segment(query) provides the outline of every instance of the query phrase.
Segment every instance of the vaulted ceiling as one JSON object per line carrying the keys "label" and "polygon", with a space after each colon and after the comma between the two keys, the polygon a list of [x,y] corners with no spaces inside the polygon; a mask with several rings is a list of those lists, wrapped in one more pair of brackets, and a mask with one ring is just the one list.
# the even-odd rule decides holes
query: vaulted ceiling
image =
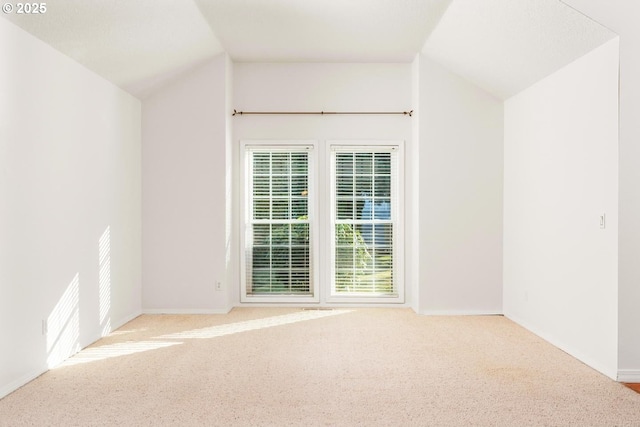
{"label": "vaulted ceiling", "polygon": [[420,51],[500,98],[507,98],[614,37],[614,33],[558,0],[122,0],[58,0],[48,3],[47,12],[41,16],[9,14],[3,16],[55,48],[136,96],[143,98],[159,86],[185,71],[223,52],[227,52],[234,61],[257,62],[411,62]]}

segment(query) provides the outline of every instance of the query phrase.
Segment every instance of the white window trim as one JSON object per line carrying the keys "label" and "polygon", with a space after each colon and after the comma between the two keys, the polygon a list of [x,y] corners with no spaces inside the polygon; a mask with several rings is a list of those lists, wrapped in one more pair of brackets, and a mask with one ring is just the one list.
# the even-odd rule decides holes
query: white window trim
{"label": "white window trim", "polygon": [[[240,140],[241,150],[240,175],[242,180],[241,191],[241,204],[240,265],[241,270],[240,303],[320,303],[319,252],[319,245],[318,196],[316,181],[318,144],[317,140]],[[252,147],[283,149],[308,148],[309,154],[309,168],[308,172],[309,194],[308,214],[309,218],[311,243],[310,247],[311,277],[311,295],[286,295],[281,294],[267,295],[247,295],[247,261],[246,257],[247,249],[247,226],[250,212],[249,203],[251,202],[248,177],[249,159],[246,151]]]}
{"label": "white window trim", "polygon": [[404,140],[327,140],[325,155],[327,160],[328,170],[326,178],[326,186],[330,195],[330,209],[335,209],[335,193],[332,187],[333,176],[335,172],[332,168],[332,151],[334,146],[366,150],[368,148],[395,148],[397,152],[397,167],[396,182],[392,182],[392,189],[397,192],[397,210],[394,226],[394,235],[399,237],[393,241],[393,270],[394,286],[397,291],[395,295],[378,295],[372,296],[350,295],[338,295],[333,293],[334,283],[334,276],[333,272],[335,252],[334,238],[334,228],[332,224],[332,213],[327,214],[324,226],[326,231],[325,238],[326,244],[324,250],[329,272],[324,281],[323,293],[327,303],[379,304],[403,304],[405,300],[404,261],[404,248],[405,244],[404,227]]}

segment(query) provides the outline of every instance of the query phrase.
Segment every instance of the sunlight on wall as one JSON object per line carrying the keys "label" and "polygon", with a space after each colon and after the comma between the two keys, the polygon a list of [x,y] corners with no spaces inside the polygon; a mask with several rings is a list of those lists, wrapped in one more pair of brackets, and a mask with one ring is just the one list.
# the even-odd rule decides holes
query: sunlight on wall
{"label": "sunlight on wall", "polygon": [[80,350],[79,339],[79,274],[77,273],[72,280],[47,319],[47,364],[49,368],[53,367],[61,362],[71,355]]}
{"label": "sunlight on wall", "polygon": [[223,336],[238,333],[278,326],[326,317],[349,313],[352,310],[308,310],[284,315],[229,324],[219,325],[205,328],[165,335],[160,337],[162,339],[205,339]]}
{"label": "sunlight on wall", "polygon": [[99,240],[99,314],[99,319],[102,336],[108,335],[111,331],[111,279],[110,226],[108,226],[102,235]]}
{"label": "sunlight on wall", "polygon": [[99,347],[88,348],[62,363],[59,367],[65,367],[124,356],[162,348],[170,347],[175,345],[184,344],[181,342],[145,341],[131,342],[118,343]]}

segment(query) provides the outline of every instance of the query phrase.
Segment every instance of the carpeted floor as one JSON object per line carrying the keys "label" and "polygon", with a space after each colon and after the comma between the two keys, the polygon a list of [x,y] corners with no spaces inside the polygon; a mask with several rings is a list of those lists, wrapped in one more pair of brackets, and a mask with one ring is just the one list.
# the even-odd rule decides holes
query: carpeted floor
{"label": "carpeted floor", "polygon": [[0,426],[193,426],[640,426],[640,395],[595,371],[501,316],[436,317],[420,316],[407,309],[304,310],[292,308],[237,308],[227,315],[143,315],[0,401]]}

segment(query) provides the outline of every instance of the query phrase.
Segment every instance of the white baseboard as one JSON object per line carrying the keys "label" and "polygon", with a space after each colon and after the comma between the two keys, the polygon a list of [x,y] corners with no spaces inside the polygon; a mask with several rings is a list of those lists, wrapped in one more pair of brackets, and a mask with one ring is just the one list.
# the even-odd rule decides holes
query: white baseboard
{"label": "white baseboard", "polygon": [[[4,397],[28,383],[43,374],[49,371],[50,367],[46,364],[41,368],[29,373],[0,388],[0,399]],[[111,332],[119,328],[142,314],[141,311],[137,311],[117,321],[112,321]],[[90,337],[88,344],[82,345],[82,349],[102,338],[102,334],[98,332]],[[65,358],[65,360],[81,351],[81,348],[78,348],[78,351],[74,351]]]}
{"label": "white baseboard", "polygon": [[102,331],[97,331],[91,338],[87,344],[82,346],[82,350],[83,349],[94,343],[99,340],[116,330],[125,325],[125,324],[138,317],[142,314],[142,310],[138,310],[133,313],[126,316],[116,321],[111,321],[110,329],[105,336]]}
{"label": "white baseboard", "polygon": [[41,368],[35,371],[29,373],[15,380],[10,383],[5,385],[0,388],[0,399],[6,396],[40,376],[48,371],[48,367],[46,365]]}
{"label": "white baseboard", "polygon": [[179,315],[202,314],[228,314],[231,310],[231,308],[227,309],[168,309],[143,309],[141,314],[175,314]]}
{"label": "white baseboard", "polygon": [[502,316],[503,315],[502,311],[496,310],[433,310],[428,309],[426,310],[422,310],[418,313],[422,315],[441,316],[477,316],[498,315]]}
{"label": "white baseboard", "polygon": [[111,332],[115,331],[116,330],[143,314],[141,310],[137,310],[137,311],[117,321],[112,322]]}
{"label": "white baseboard", "polygon": [[261,302],[239,302],[232,307],[244,308],[253,307],[290,308],[296,309],[313,308],[330,308],[334,309],[349,308],[406,308],[413,309],[409,304],[403,303],[354,303],[340,302],[318,303],[317,302],[311,303],[283,303]]}
{"label": "white baseboard", "polygon": [[505,314],[505,317],[523,327],[544,340],[586,365],[615,381],[617,381],[617,374],[616,370],[609,367],[578,350],[567,345],[560,339],[546,332],[541,331],[538,328],[519,318],[510,314]]}
{"label": "white baseboard", "polygon": [[640,369],[634,370],[618,370],[617,377],[617,382],[632,383],[640,383]]}

